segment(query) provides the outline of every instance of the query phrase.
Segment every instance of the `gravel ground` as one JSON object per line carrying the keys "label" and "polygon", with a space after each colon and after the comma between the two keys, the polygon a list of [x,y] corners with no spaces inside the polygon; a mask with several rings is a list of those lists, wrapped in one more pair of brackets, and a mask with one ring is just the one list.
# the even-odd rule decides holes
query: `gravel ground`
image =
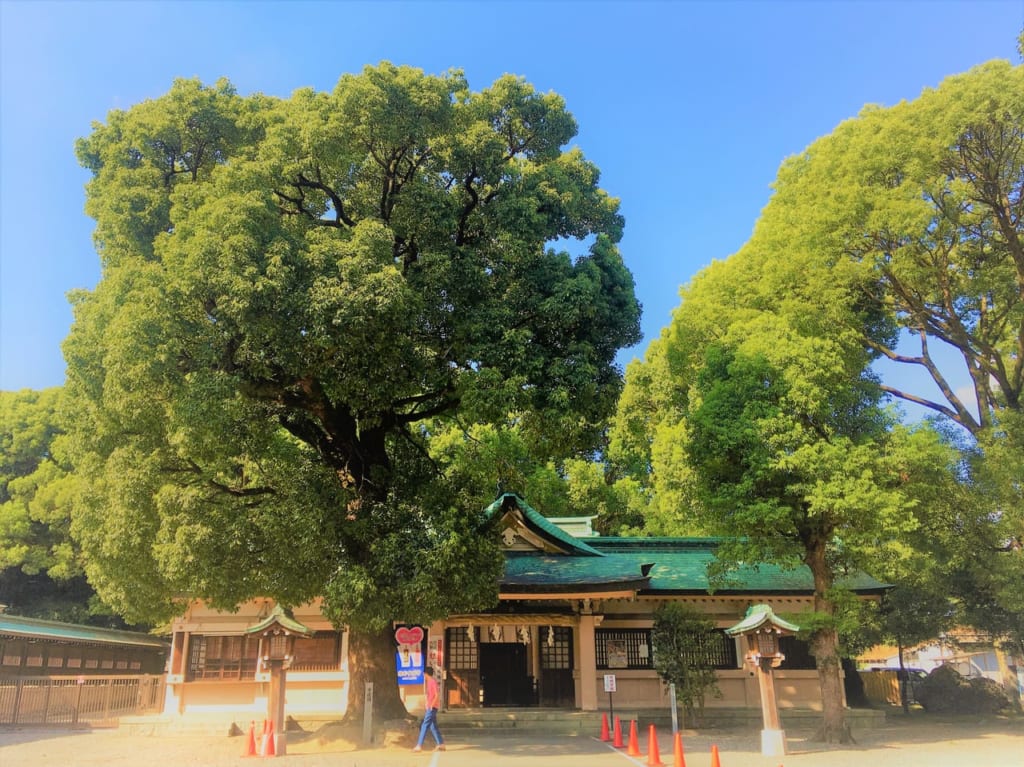
{"label": "gravel ground", "polygon": [[[876,731],[860,733],[854,746],[825,746],[810,740],[810,733],[788,731],[787,756],[766,758],[760,754],[760,732],[721,731],[686,731],[681,735],[686,767],[712,767],[712,746],[717,747],[720,767],[964,767],[1024,767],[1024,718],[940,719],[923,715],[909,718],[895,717]],[[290,733],[287,755],[274,759],[280,767],[478,767],[517,767],[557,763],[559,767],[627,767],[631,764],[645,767],[649,764],[648,732],[640,738],[641,755],[632,757],[595,738],[549,735],[521,731],[504,734],[454,730],[448,734],[447,751],[412,754],[408,743],[401,742],[373,748],[359,748],[336,732]],[[260,759],[243,757],[247,738],[239,737],[141,736],[111,730],[69,731],[0,727],[0,767],[187,767],[235,767]],[[659,756],[666,767],[674,767],[672,738],[669,733],[658,733]]]}

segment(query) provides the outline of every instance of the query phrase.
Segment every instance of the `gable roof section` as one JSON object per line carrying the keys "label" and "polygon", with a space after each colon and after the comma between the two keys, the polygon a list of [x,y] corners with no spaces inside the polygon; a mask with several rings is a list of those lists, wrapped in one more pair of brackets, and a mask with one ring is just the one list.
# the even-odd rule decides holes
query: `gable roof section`
{"label": "gable roof section", "polygon": [[141,633],[102,628],[8,615],[0,613],[0,636],[51,641],[148,647],[166,649],[168,643],[158,638]]}
{"label": "gable roof section", "polygon": [[[811,595],[814,589],[812,573],[806,566],[785,569],[777,565],[764,563],[740,567],[712,587],[707,570],[714,560],[721,538],[655,538],[589,537],[584,541],[562,530],[514,493],[504,493],[484,511],[489,517],[496,518],[503,532],[513,531],[522,542],[506,549],[504,573],[499,590],[509,597],[546,594],[552,595],[629,593],[646,596],[697,595]],[[890,587],[862,573],[856,573],[840,581],[840,585],[862,595],[880,594]]]}
{"label": "gable roof section", "polygon": [[604,556],[586,543],[567,533],[551,522],[514,493],[504,493],[484,510],[487,517],[497,517],[504,526],[520,525],[548,544],[545,548],[554,548],[558,553],[580,556]]}
{"label": "gable roof section", "polygon": [[489,517],[496,518],[503,531],[510,531],[523,541],[521,549],[506,549],[505,568],[500,587],[501,593],[525,598],[531,595],[576,595],[592,593],[635,594],[649,584],[646,574],[640,566],[629,559],[603,553],[555,525],[514,493],[505,493],[484,511]]}

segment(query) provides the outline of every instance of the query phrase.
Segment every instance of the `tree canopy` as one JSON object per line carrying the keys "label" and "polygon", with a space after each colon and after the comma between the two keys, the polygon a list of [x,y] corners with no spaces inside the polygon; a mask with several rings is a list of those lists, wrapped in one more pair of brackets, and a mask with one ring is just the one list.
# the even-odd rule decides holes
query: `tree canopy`
{"label": "tree canopy", "polygon": [[66,467],[53,455],[54,442],[62,432],[57,414],[61,389],[50,389],[43,391],[0,392],[0,568],[18,568],[30,575],[42,573],[64,579],[81,574],[81,565],[70,539],[69,505],[61,492],[61,481],[67,476]]}
{"label": "tree canopy", "polygon": [[[848,287],[844,324],[877,354],[895,362],[925,370],[934,385],[934,392],[889,381],[882,385],[886,392],[943,414],[975,434],[998,423],[1001,411],[1021,411],[1024,365],[1024,67],[995,60],[923,92],[919,98],[888,108],[870,107],[784,164],[775,183],[775,193],[761,218],[752,246],[787,255],[795,269],[827,270]],[[962,369],[956,372],[940,352],[951,346]],[[967,374],[971,398],[963,396],[957,378]],[[866,312],[881,321],[864,322]]]}
{"label": "tree canopy", "polygon": [[[75,323],[65,344],[75,463],[92,482],[76,507],[74,530],[86,552],[90,578],[106,599],[127,615],[168,615],[182,593],[227,607],[261,593],[291,604],[322,595],[337,621],[382,639],[392,620],[418,621],[494,603],[501,559],[480,515],[478,488],[465,488],[430,451],[431,438],[447,429],[516,419],[521,429],[552,442],[561,456],[590,455],[622,387],[614,353],[639,338],[639,307],[616,245],[623,229],[617,201],[600,189],[598,169],[569,143],[577,127],[561,98],[509,75],[474,93],[459,70],[437,76],[384,63],[341,78],[330,94],[301,89],[286,99],[238,95],[228,82],[177,81],[165,96],[111,114],[78,144],[79,159],[92,172],[87,201],[104,270],[97,288],[74,296]],[[558,248],[575,240],[585,252],[575,257]],[[390,646],[378,658],[386,669]]]}
{"label": "tree canopy", "polygon": [[[812,629],[811,642],[822,680],[826,739],[844,738],[837,658],[847,602],[838,586],[850,567],[893,572],[908,568],[916,532],[946,516],[990,543],[996,530],[1014,540],[1005,523],[1018,519],[1020,483],[984,460],[965,474],[951,442],[927,427],[907,429],[885,405],[884,395],[920,403],[969,430],[983,455],[1008,452],[1018,420],[1024,336],[1024,260],[1020,259],[1024,101],[1023,69],[995,61],[891,109],[871,107],[781,166],[773,197],[741,251],[704,269],[682,292],[682,303],[642,363],[632,364],[611,434],[609,456],[644,485],[651,498],[644,527],[657,534],[718,532],[740,537],[720,551],[722,571],[739,560],[810,566],[819,618],[797,620]],[[874,364],[881,358],[927,369],[941,397],[880,380]],[[958,351],[973,385],[974,403],[964,400],[934,353],[939,342]],[[956,495],[982,501],[982,511],[927,506],[937,487],[959,487]],[[908,336],[918,340],[919,353],[904,352]],[[983,477],[992,488],[980,494]]]}

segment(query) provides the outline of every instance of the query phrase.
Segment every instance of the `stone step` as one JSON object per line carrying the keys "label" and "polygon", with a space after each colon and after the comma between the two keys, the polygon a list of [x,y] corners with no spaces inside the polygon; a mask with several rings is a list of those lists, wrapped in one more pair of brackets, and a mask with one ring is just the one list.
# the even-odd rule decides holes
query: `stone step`
{"label": "stone step", "polygon": [[[440,712],[439,723],[443,730],[480,730],[496,733],[510,733],[528,731],[599,736],[604,712],[551,709],[503,709],[452,710]],[[247,735],[250,725],[254,721],[257,735],[262,733],[263,720],[247,712],[181,715],[122,717],[119,729],[132,734],[152,735],[159,734],[202,735]],[[735,728],[758,731],[762,724],[761,711],[753,709],[707,708],[699,728],[687,721],[679,723],[685,729]],[[624,737],[628,737],[630,722],[635,721],[643,732],[653,723],[659,730],[670,731],[672,722],[670,711],[662,709],[629,709],[613,713],[619,718]],[[818,726],[822,712],[799,709],[783,709],[780,713],[782,728],[787,729],[809,729]],[[287,717],[287,731],[311,733],[326,725],[338,723],[337,715],[299,715]],[[852,729],[872,729],[885,723],[885,711],[873,709],[848,709],[845,714]],[[402,727],[416,729],[417,721],[411,717]],[[614,729],[614,719],[609,718],[609,727]],[[388,722],[389,727],[398,726]]]}

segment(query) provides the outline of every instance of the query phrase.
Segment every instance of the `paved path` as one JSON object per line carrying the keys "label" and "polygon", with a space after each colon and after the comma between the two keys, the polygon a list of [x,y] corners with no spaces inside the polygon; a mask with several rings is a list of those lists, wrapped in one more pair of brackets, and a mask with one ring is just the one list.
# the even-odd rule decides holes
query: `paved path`
{"label": "paved path", "polygon": [[[972,722],[921,720],[893,723],[871,733],[864,733],[855,747],[826,747],[809,741],[807,733],[789,733],[787,756],[771,758],[760,756],[759,734],[727,730],[682,734],[686,767],[711,767],[711,745],[717,745],[721,767],[946,767],[1024,767],[1024,720],[1019,718]],[[594,737],[546,735],[522,732],[505,734],[453,731],[448,734],[448,751],[412,754],[407,745],[354,750],[336,742],[321,742],[314,736],[290,735],[289,754],[272,760],[275,767],[523,767],[527,765],[573,767],[648,767],[647,734],[640,739],[640,757],[631,757]],[[265,762],[259,758],[243,758],[244,737],[140,736],[109,730],[71,732],[50,730],[0,728],[0,767],[236,767]],[[662,763],[673,767],[672,738],[668,733],[659,733],[658,742]]]}

